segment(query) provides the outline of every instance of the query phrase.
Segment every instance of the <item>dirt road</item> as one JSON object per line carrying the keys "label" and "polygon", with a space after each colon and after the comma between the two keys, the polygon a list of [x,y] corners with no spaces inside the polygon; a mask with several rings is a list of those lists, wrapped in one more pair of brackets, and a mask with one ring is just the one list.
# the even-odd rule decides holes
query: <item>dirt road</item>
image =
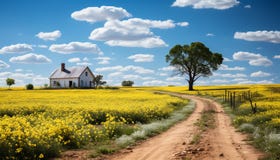
{"label": "dirt road", "polygon": [[[217,159],[238,160],[242,159],[251,160],[255,160],[261,157],[262,154],[246,143],[246,136],[236,131],[234,127],[231,126],[231,120],[224,112],[221,105],[211,100],[194,96],[181,95],[177,94],[175,95],[178,96],[195,101],[196,105],[195,111],[185,120],[175,125],[165,132],[146,141],[135,147],[128,153],[119,153],[108,157],[108,160],[164,160],[187,159],[203,159],[212,160]],[[199,143],[192,145],[190,143],[198,132],[198,129],[194,123],[199,120],[204,110],[214,110],[215,126],[217,126],[202,133]]]}

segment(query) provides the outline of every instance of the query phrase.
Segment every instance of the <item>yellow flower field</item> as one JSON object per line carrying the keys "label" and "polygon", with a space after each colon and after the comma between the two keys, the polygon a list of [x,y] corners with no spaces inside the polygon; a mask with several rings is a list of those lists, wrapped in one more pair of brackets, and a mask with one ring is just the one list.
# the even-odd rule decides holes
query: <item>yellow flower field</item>
{"label": "yellow flower field", "polygon": [[203,95],[215,97],[222,99],[225,93],[225,90],[229,91],[234,92],[238,95],[250,91],[252,94],[252,98],[253,104],[257,104],[257,113],[253,114],[251,111],[251,106],[249,101],[246,101],[241,104],[236,111],[236,116],[235,123],[239,125],[243,123],[251,123],[257,126],[262,125],[270,126],[272,128],[276,128],[280,129],[280,84],[273,84],[269,85],[239,85],[217,86],[196,86],[194,91],[187,91],[187,87],[158,87],[153,89],[158,90],[163,90],[167,91],[198,95]]}
{"label": "yellow flower field", "polygon": [[[235,101],[237,105],[230,110],[230,114],[232,114],[234,124],[242,131],[250,133],[253,140],[254,145],[261,149],[269,155],[269,159],[279,159],[280,151],[280,88],[280,84],[271,84],[269,85],[240,85],[218,86],[201,86],[195,87],[195,91],[187,91],[187,87],[160,87],[154,89],[161,90],[190,94],[208,96],[213,97],[217,97],[220,101],[226,105],[230,105],[230,103],[225,103],[225,90],[230,92],[235,93],[236,97]],[[239,101],[243,95],[250,93],[252,102],[252,107],[249,99],[246,99],[242,101]],[[256,112],[251,108],[256,106]]]}
{"label": "yellow flower field", "polygon": [[166,118],[179,106],[185,105],[188,101],[174,97],[152,93],[155,91],[164,91],[177,92],[189,94],[217,97],[222,100],[226,90],[239,94],[250,91],[253,95],[252,99],[253,103],[257,105],[257,113],[253,114],[251,108],[249,101],[242,102],[235,112],[234,123],[238,125],[248,123],[258,127],[264,126],[269,128],[276,129],[278,134],[280,127],[280,85],[231,85],[227,86],[196,86],[194,91],[187,91],[187,86],[173,87],[155,87],[123,88],[116,90],[81,90],[77,89],[55,90],[46,90],[0,89],[0,155],[1,159],[43,159],[56,156],[65,148],[79,148],[91,142],[101,141],[105,139],[113,139],[123,134],[122,128],[131,128],[134,130],[137,123],[148,123],[154,120]]}
{"label": "yellow flower field", "polygon": [[88,143],[114,137],[121,133],[120,129],[125,126],[129,127],[136,123],[147,123],[151,121],[168,117],[178,104],[183,105],[188,101],[166,95],[153,94],[152,92],[124,88],[117,90],[46,90],[23,90],[19,89],[7,90],[4,89],[0,90],[0,157],[6,159],[39,159],[56,156],[61,152],[62,148],[78,148]]}

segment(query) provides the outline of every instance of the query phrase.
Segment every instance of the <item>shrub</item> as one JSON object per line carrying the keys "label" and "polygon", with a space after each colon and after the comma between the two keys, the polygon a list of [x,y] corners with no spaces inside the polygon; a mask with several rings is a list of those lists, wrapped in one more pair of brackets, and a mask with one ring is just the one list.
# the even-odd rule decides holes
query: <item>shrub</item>
{"label": "shrub", "polygon": [[26,87],[27,90],[33,90],[34,88],[33,84],[27,84]]}
{"label": "shrub", "polygon": [[129,80],[127,81],[122,81],[122,86],[133,86],[134,82]]}

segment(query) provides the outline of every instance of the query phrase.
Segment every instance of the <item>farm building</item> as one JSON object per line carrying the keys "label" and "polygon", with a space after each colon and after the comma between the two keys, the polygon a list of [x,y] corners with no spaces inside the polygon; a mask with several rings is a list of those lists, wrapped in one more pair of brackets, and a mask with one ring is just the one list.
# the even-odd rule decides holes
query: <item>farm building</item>
{"label": "farm building", "polygon": [[65,68],[65,63],[62,63],[60,68],[56,69],[51,75],[49,79],[50,79],[50,87],[53,88],[89,88],[93,86],[93,80],[94,76],[89,67],[85,66],[73,67]]}

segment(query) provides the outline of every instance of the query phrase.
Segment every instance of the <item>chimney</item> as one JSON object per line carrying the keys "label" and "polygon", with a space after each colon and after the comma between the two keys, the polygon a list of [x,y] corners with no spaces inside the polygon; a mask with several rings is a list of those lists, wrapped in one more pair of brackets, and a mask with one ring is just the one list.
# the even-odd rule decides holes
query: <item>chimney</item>
{"label": "chimney", "polygon": [[65,63],[61,63],[61,71],[65,71]]}

